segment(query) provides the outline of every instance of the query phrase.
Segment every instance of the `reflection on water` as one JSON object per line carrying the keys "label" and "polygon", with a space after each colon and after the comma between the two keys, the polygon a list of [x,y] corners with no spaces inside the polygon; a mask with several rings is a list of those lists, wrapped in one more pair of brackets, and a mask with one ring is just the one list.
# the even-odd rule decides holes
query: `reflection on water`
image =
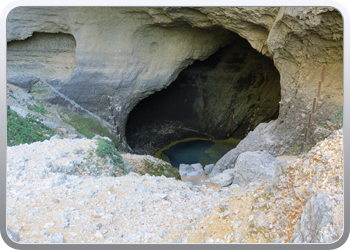
{"label": "reflection on water", "polygon": [[155,156],[169,162],[172,166],[177,167],[182,163],[189,164],[200,163],[204,166],[212,163],[216,163],[222,156],[232,149],[236,147],[240,140],[236,139],[230,138],[226,140],[208,140],[200,138],[187,138],[187,139],[171,143],[171,144],[157,152]]}

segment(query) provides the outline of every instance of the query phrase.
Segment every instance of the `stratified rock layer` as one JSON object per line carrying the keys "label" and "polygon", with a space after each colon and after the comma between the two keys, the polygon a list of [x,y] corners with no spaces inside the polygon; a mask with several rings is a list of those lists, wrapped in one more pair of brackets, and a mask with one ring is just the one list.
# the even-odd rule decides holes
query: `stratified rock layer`
{"label": "stratified rock layer", "polygon": [[[326,69],[319,97],[316,101],[316,111],[313,116],[305,151],[327,136],[342,125],[331,120],[337,110],[336,105],[342,105],[343,71],[343,21],[340,13],[333,8],[315,7],[252,7],[236,8],[232,7],[168,8],[111,8],[21,7],[12,10],[7,19],[7,39],[9,47],[8,62],[8,82],[29,89],[37,84],[48,83],[67,97],[83,107],[109,121],[108,96],[112,97],[113,107],[117,108],[117,122],[121,134],[124,135],[127,118],[132,109],[143,99],[155,92],[163,89],[173,82],[181,71],[197,60],[204,60],[220,48],[230,42],[234,33],[247,40],[253,48],[272,59],[280,75],[281,96],[278,119],[262,128],[256,128],[255,136],[251,138],[251,151],[262,149],[268,150],[272,155],[298,153],[304,137],[304,130],[314,99],[318,94],[318,84],[321,80],[322,68]],[[227,168],[234,163],[235,158],[229,153],[223,162],[216,164],[214,171]],[[53,103],[65,105],[62,98],[49,98]],[[25,45],[35,54],[44,56],[35,57],[19,55],[29,55]],[[260,141],[261,136],[265,136],[268,140]],[[245,150],[238,145],[239,152]]]}

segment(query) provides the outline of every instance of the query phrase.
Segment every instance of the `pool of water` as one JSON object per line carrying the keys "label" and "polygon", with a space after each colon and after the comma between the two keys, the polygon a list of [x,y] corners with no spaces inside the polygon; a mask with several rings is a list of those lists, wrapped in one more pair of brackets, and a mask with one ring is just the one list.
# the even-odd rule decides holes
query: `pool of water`
{"label": "pool of water", "polygon": [[174,167],[178,168],[180,164],[184,163],[187,164],[200,163],[204,166],[212,163],[216,163],[222,156],[232,149],[236,147],[240,140],[236,139],[230,138],[226,140],[210,140],[199,138],[188,138],[183,140],[174,142],[170,144],[164,148],[158,151],[155,156],[168,162]]}

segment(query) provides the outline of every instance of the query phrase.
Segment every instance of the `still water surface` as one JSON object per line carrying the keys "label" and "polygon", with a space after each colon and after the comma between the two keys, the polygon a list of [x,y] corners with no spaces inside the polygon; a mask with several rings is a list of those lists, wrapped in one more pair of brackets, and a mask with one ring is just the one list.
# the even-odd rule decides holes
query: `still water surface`
{"label": "still water surface", "polygon": [[236,147],[240,140],[236,139],[230,138],[226,140],[208,140],[200,138],[188,138],[183,140],[171,143],[171,144],[157,152],[155,156],[164,160],[170,163],[174,167],[178,168],[181,163],[190,164],[196,163],[200,163],[204,166],[212,163],[216,163],[222,156],[232,149]]}

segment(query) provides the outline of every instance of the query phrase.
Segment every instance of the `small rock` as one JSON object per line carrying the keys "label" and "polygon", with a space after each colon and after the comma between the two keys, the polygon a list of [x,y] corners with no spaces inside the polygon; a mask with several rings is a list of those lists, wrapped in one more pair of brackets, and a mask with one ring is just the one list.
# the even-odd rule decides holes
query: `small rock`
{"label": "small rock", "polygon": [[221,186],[227,186],[231,184],[232,184],[233,180],[233,177],[229,175],[221,173],[218,174],[211,178],[210,179],[211,182]]}
{"label": "small rock", "polygon": [[60,157],[68,157],[69,156],[69,152],[63,151],[60,152]]}
{"label": "small rock", "polygon": [[206,165],[204,168],[204,170],[206,174],[210,174],[212,171],[215,165],[216,164],[208,164],[210,165]]}
{"label": "small rock", "polygon": [[206,237],[204,243],[214,243],[214,240],[209,237]]}
{"label": "small rock", "polygon": [[179,169],[179,171],[180,175],[184,176],[188,175],[186,174],[188,173],[196,170],[191,166],[187,164],[180,164]]}
{"label": "small rock", "polygon": [[227,210],[219,214],[220,218],[224,218],[230,215],[231,214],[229,210]]}
{"label": "small rock", "polygon": [[202,174],[196,171],[192,171],[192,172],[187,173],[187,178],[196,177],[202,177]]}
{"label": "small rock", "polygon": [[301,197],[303,194],[303,192],[298,188],[294,188],[295,193],[296,197]]}
{"label": "small rock", "polygon": [[226,201],[222,202],[219,206],[219,208],[222,210],[220,211],[224,211],[227,210],[230,204],[229,201]]}
{"label": "small rock", "polygon": [[51,243],[66,243],[66,241],[62,233],[58,232],[59,233],[56,233],[49,238],[51,239],[49,239]]}
{"label": "small rock", "polygon": [[54,226],[56,224],[53,222],[49,222],[47,223],[42,227],[44,228],[47,229],[45,228],[50,228]]}
{"label": "small rock", "polygon": [[95,194],[96,193],[91,190],[90,189],[87,193],[87,195],[90,195],[88,196],[93,197]]}
{"label": "small rock", "polygon": [[226,197],[231,196],[231,192],[230,192],[227,190],[223,190],[221,193],[221,197]]}
{"label": "small rock", "polygon": [[191,189],[192,187],[193,189],[193,183],[191,182],[185,182],[185,184],[184,185]]}
{"label": "small rock", "polygon": [[233,229],[237,229],[243,222],[244,221],[237,221],[239,222],[235,222],[232,226]]}
{"label": "small rock", "polygon": [[191,164],[192,167],[197,171],[203,171],[203,166],[199,163],[195,163],[197,164]]}
{"label": "small rock", "polygon": [[167,232],[169,231],[165,230],[162,232],[161,238],[163,239],[167,238],[169,233]]}
{"label": "small rock", "polygon": [[102,239],[104,239],[105,238],[103,234],[99,231],[96,231],[95,235],[94,233],[95,237]]}
{"label": "small rock", "polygon": [[103,216],[106,214],[102,211],[104,210],[94,210],[94,214],[97,216]]}
{"label": "small rock", "polygon": [[68,228],[69,227],[69,223],[67,222],[63,222],[65,223],[62,223],[60,227],[63,228],[61,229]]}
{"label": "small rock", "polygon": [[241,211],[239,209],[235,209],[234,211],[234,215],[235,213],[236,215]]}
{"label": "small rock", "polygon": [[168,196],[167,194],[157,194],[158,197],[162,199],[167,200]]}
{"label": "small rock", "polygon": [[63,184],[66,179],[67,181],[67,175],[64,173],[59,174],[51,183],[52,188],[53,187],[62,185]]}

